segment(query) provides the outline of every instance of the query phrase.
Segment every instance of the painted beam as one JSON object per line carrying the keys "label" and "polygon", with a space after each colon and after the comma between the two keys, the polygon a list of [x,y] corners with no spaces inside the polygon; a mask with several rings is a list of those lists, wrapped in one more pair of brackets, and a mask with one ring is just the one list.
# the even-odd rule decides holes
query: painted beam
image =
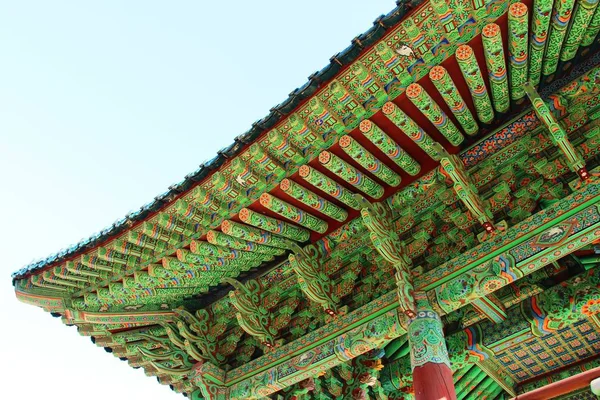
{"label": "painted beam", "polygon": [[[246,365],[228,372],[225,379],[215,379],[215,383],[228,387],[229,395],[233,398],[248,398],[263,397],[352,359],[372,349],[380,347],[389,341],[406,333],[405,329],[401,326],[398,311],[394,301],[395,293],[391,293],[380,298],[359,309],[340,317],[335,321],[307,335],[301,339],[277,348],[258,359],[252,361]],[[256,374],[250,372],[258,367],[260,372]]]}
{"label": "painted beam", "polygon": [[341,149],[355,161],[373,175],[390,186],[396,187],[400,185],[401,181],[401,177],[367,150],[349,135],[343,135],[338,142]]}
{"label": "painted beam", "polygon": [[476,59],[472,48],[467,45],[462,45],[457,48],[455,55],[458,65],[470,91],[477,114],[479,120],[483,123],[488,124],[492,122],[494,118],[494,112],[481,71]]}
{"label": "painted beam", "polygon": [[553,8],[553,0],[534,0],[531,26],[530,30],[529,67],[529,81],[533,86],[537,87],[541,78],[543,60],[550,24],[552,8]]}
{"label": "painted beam", "polygon": [[509,108],[510,104],[510,96],[505,58],[500,27],[494,23],[484,26],[482,33],[482,41],[485,52],[486,63],[494,107],[497,112],[502,113],[506,112]]}
{"label": "painted beam", "polygon": [[547,77],[547,81],[553,79],[553,75],[556,71],[558,64],[559,58],[567,31],[575,2],[575,0],[555,0],[551,23],[551,26],[545,53],[542,72]]}
{"label": "painted beam", "polygon": [[260,198],[260,204],[269,210],[306,228],[319,233],[324,233],[328,228],[327,222],[307,212],[284,201],[268,193],[263,193]]}
{"label": "painted beam", "polygon": [[527,82],[528,70],[528,9],[526,5],[520,2],[516,2],[509,5],[508,18],[508,53],[510,61],[509,67],[510,69],[510,81],[511,99],[519,104],[525,96],[523,85]]}
{"label": "painted beam", "polygon": [[[600,182],[595,181],[589,183],[573,194],[555,203],[553,207],[539,212],[508,229],[504,233],[485,242],[474,248],[467,254],[463,254],[415,278],[415,289],[420,290],[434,290],[438,305],[447,313],[453,311],[514,281],[539,269],[543,266],[586,245],[600,235],[600,213],[596,206],[600,199]],[[556,225],[560,234],[550,240],[549,233]],[[587,222],[576,227],[569,223],[576,218]],[[478,285],[484,281],[493,282],[493,285]],[[460,293],[454,292],[459,286],[464,288]],[[475,268],[481,272],[475,274]]]}
{"label": "painted beam", "polygon": [[415,176],[420,172],[420,164],[415,160],[404,150],[389,136],[380,128],[376,124],[366,118],[360,123],[359,128],[363,135],[397,165],[410,175]]}
{"label": "painted beam", "polygon": [[567,378],[560,381],[549,384],[545,386],[526,393],[521,394],[511,400],[544,400],[557,397],[577,390],[589,386],[590,382],[595,379],[600,377],[600,367],[598,367]]}
{"label": "painted beam", "polygon": [[304,242],[308,240],[310,236],[310,231],[304,228],[258,213],[247,208],[243,208],[239,213],[239,217],[241,221],[250,225],[295,241]]}
{"label": "painted beam", "polygon": [[324,151],[319,154],[319,162],[322,165],[341,179],[347,182],[362,192],[375,199],[378,199],[382,197],[384,193],[384,188],[372,179],[336,155],[329,151]]}
{"label": "painted beam", "polygon": [[524,85],[524,90],[532,103],[535,113],[548,130],[552,141],[561,151],[566,160],[568,165],[571,170],[579,175],[580,179],[585,180],[589,178],[589,174],[586,169],[585,162],[577,150],[569,140],[567,134],[563,128],[558,122],[550,110],[548,106],[543,100],[531,84],[529,83]]}
{"label": "painted beam", "polygon": [[[600,183],[591,182],[572,195],[557,202],[551,210],[543,210],[512,228],[500,237],[496,237],[433,271],[418,277],[416,284],[419,289],[426,289],[432,304],[443,314],[459,308],[471,301],[493,292],[520,277],[531,273],[553,261],[588,244],[600,235],[600,214],[596,205],[600,200]],[[355,341],[340,333],[347,332],[360,320],[366,318],[381,327],[372,331],[378,334],[372,341],[361,338],[376,347],[407,332],[400,326],[398,317],[397,294],[393,291],[347,315],[338,317],[339,321],[327,325],[299,341],[292,342],[227,374],[227,378],[214,384],[230,387],[230,394],[249,399],[253,395],[264,396],[336,365],[357,355],[353,350],[340,353],[339,349]],[[502,256],[496,262],[501,262],[488,269],[481,267],[484,262],[506,253],[515,260],[515,264],[503,265]],[[360,336],[371,330],[369,322],[364,322],[356,329],[356,335]],[[463,287],[465,282],[474,282],[467,285],[465,291],[457,292],[455,287]],[[451,297],[443,296],[443,291],[453,293]],[[480,286],[475,290],[475,282],[484,282]],[[576,227],[569,221],[581,221]],[[384,321],[375,320],[384,314]],[[363,351],[372,348],[368,344]]]}
{"label": "painted beam", "polygon": [[273,247],[285,249],[291,249],[293,242],[287,239],[278,236],[266,231],[244,224],[229,220],[224,220],[221,224],[221,228],[224,233],[234,237]]}
{"label": "painted beam", "polygon": [[[573,21],[572,21],[566,38],[560,55],[560,61],[563,63],[567,63],[574,59],[581,44],[582,40],[598,6],[599,0],[579,0],[575,7],[575,15],[572,17]],[[571,64],[565,64],[563,68],[568,68]]]}
{"label": "painted beam", "polygon": [[353,209],[358,209],[359,205],[354,197],[354,193],[344,187],[334,180],[328,177],[319,171],[308,165],[302,165],[299,170],[299,176],[305,181],[316,188],[331,196]]}
{"label": "painted beam", "polygon": [[334,204],[301,185],[287,178],[282,180],[279,186],[282,191],[291,197],[319,212],[339,222],[347,220],[348,214],[346,210]]}
{"label": "painted beam", "polygon": [[403,111],[395,104],[391,102],[387,102],[382,109],[383,114],[400,129],[434,160],[438,160],[440,159],[438,143],[434,140],[416,123]]}
{"label": "painted beam", "polygon": [[431,97],[422,86],[417,83],[412,83],[406,90],[407,98],[413,103],[452,145],[457,146],[464,141],[464,137],[454,124]]}
{"label": "painted beam", "polygon": [[588,47],[592,45],[597,37],[600,31],[600,7],[596,7],[596,10],[583,36],[581,43],[581,47]]}
{"label": "painted beam", "polygon": [[478,131],[478,126],[469,109],[466,105],[463,99],[449,73],[443,66],[437,65],[432,68],[429,73],[429,77],[465,132],[469,135],[475,135]]}
{"label": "painted beam", "polygon": [[207,233],[207,241],[212,244],[215,245],[248,252],[256,253],[268,256],[275,256],[283,254],[285,250],[256,243],[231,236],[219,231],[212,230]]}
{"label": "painted beam", "polygon": [[500,302],[496,296],[492,294],[473,301],[472,305],[476,310],[487,318],[491,321],[495,323],[499,323],[507,319],[507,313],[504,305]]}

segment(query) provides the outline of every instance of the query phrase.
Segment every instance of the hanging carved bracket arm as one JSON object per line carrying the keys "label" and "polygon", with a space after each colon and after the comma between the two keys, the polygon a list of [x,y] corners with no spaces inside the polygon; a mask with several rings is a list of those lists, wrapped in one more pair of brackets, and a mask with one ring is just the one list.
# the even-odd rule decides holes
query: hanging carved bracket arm
{"label": "hanging carved bracket arm", "polygon": [[484,228],[486,232],[491,233],[496,229],[493,223],[493,216],[487,205],[480,197],[476,187],[472,182],[461,159],[457,156],[448,154],[445,150],[441,149],[440,152],[443,155],[440,159],[440,172],[450,179],[453,183],[453,188],[459,198],[473,216]]}
{"label": "hanging carved bracket arm", "polygon": [[540,120],[546,127],[549,131],[551,140],[560,150],[566,158],[569,168],[574,172],[576,172],[582,181],[589,179],[590,175],[586,168],[584,160],[569,140],[566,132],[558,122],[550,110],[548,106],[537,92],[535,88],[531,83],[527,82],[524,86],[525,92],[529,98],[533,106],[534,111]]}
{"label": "hanging carved bracket arm", "polygon": [[347,273],[343,274],[340,280],[336,281],[331,278],[329,270],[323,264],[318,250],[313,244],[302,248],[294,244],[292,249],[294,253],[289,255],[290,264],[297,275],[300,288],[307,297],[312,301],[319,304],[331,317],[340,313],[339,305],[342,298],[350,292],[354,286],[354,282],[358,276],[360,269],[360,265],[353,265],[357,268],[348,268]]}
{"label": "hanging carved bracket arm", "polygon": [[252,336],[256,337],[262,344],[269,348],[274,347],[277,334],[281,328],[285,326],[290,322],[292,314],[299,304],[299,300],[294,296],[288,298],[280,304],[280,297],[281,293],[278,290],[266,292],[257,280],[251,280],[245,283],[241,283],[236,280],[229,278],[224,278],[224,281],[232,285],[236,290],[230,292],[229,295],[232,304],[237,310],[236,317],[242,329]]}
{"label": "hanging carved bracket arm", "polygon": [[240,328],[231,330],[226,340],[220,340],[227,328],[227,322],[216,318],[206,310],[202,309],[192,314],[184,310],[180,310],[176,309],[175,312],[179,317],[176,324],[179,331],[179,335],[184,340],[183,345],[190,355],[199,361],[210,361],[216,365],[220,365],[225,361],[225,357],[234,351],[243,333]]}
{"label": "hanging carved bracket arm", "polygon": [[410,269],[412,265],[412,261],[406,255],[393,223],[393,215],[387,203],[371,203],[359,195],[354,195],[361,206],[361,214],[363,222],[369,231],[371,240],[375,248],[383,257],[387,261],[393,265],[396,271],[395,277],[398,290],[398,298],[402,312],[411,318],[415,318],[416,312],[413,294],[414,290]]}

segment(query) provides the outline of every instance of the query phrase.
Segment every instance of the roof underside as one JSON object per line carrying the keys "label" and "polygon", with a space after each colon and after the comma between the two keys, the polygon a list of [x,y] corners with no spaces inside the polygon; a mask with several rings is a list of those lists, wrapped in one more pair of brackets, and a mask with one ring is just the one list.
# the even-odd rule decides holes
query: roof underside
{"label": "roof underside", "polygon": [[[403,248],[413,264],[414,287],[441,297],[439,288],[481,256],[512,247],[520,237],[554,223],[557,230],[516,247],[511,257],[523,260],[595,225],[598,211],[573,210],[566,208],[594,191],[576,180],[584,165],[595,177],[600,160],[600,12],[595,1],[561,2],[522,2],[454,0],[432,0],[423,4],[404,2],[386,16],[377,19],[372,29],[354,39],[349,47],[262,120],[211,161],[143,208],[90,239],[12,274],[19,300],[43,307],[128,362],[185,394],[195,389],[187,374],[196,361],[209,362],[227,373],[227,384],[238,391],[258,371],[281,368],[277,361],[325,338],[316,336],[385,298],[395,299],[394,267],[379,254],[360,216],[361,199],[388,205]],[[438,301],[449,339],[470,329],[481,340],[489,358],[453,370],[460,398],[505,398],[516,386],[533,388],[561,371],[580,371],[595,365],[594,355],[600,351],[600,327],[595,308],[561,326],[538,328],[537,296],[567,289],[574,278],[591,286],[585,296],[598,296],[595,247],[583,242],[527,272],[490,294],[483,303],[457,297]],[[409,346],[403,335],[381,346],[385,366],[378,378],[399,399],[411,384],[404,377]],[[298,254],[301,246],[319,259],[319,278],[329,287],[330,309],[322,305],[299,271],[290,267],[289,253]],[[353,388],[356,359],[337,365],[310,383],[327,389],[332,398]],[[251,293],[268,322],[268,333],[257,333],[244,322],[231,285],[240,293]],[[528,80],[549,104],[548,114],[557,120],[564,137],[550,136],[524,92]],[[459,190],[451,175],[439,164],[441,153],[460,162],[467,189]],[[288,397],[307,389],[294,382],[282,392]],[[580,213],[555,223],[553,210]],[[497,235],[485,233],[485,220],[497,227]],[[209,336],[210,347],[199,344]]]}

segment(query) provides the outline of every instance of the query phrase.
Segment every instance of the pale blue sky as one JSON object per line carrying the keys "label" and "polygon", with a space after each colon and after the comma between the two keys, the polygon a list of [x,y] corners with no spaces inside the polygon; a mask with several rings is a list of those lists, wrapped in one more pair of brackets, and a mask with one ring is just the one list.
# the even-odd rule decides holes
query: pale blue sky
{"label": "pale blue sky", "polygon": [[213,156],[292,91],[306,82],[306,77],[328,64],[329,57],[345,48],[356,35],[367,30],[376,17],[393,9],[394,0],[329,0],[226,2],[188,1],[18,1],[0,0],[0,208],[1,212],[0,253],[4,256],[0,265],[0,399],[167,399],[184,398],[110,355],[41,310],[16,302],[9,274],[35,258],[42,258],[107,226],[131,210],[137,209]]}

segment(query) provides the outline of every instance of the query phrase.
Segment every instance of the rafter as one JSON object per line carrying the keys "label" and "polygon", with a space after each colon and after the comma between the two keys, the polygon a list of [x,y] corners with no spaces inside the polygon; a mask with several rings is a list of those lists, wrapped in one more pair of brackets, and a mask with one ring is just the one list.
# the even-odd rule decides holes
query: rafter
{"label": "rafter", "polygon": [[412,83],[406,90],[407,98],[415,105],[452,145],[457,146],[464,140],[464,137],[454,124],[425,90],[422,86],[417,83]]}
{"label": "rafter", "polygon": [[303,165],[299,170],[299,176],[305,181],[311,185],[329,195],[353,209],[358,209],[359,206],[354,197],[354,193],[344,187],[334,180],[328,177],[319,171],[309,165]]}
{"label": "rafter", "polygon": [[340,138],[338,143],[343,151],[371,174],[378,178],[390,186],[399,186],[401,182],[401,177],[362,146],[354,139],[351,136],[345,135]]}
{"label": "rafter", "polygon": [[384,193],[384,188],[368,176],[336,155],[329,151],[324,151],[319,154],[319,162],[322,165],[341,179],[352,185],[362,192],[373,198],[377,199],[382,197]]}
{"label": "rafter", "polygon": [[465,80],[470,91],[478,118],[483,123],[488,124],[492,122],[494,118],[494,113],[484,80],[472,48],[467,45],[460,45],[456,51],[456,59]]}
{"label": "rafter", "polygon": [[528,72],[528,36],[529,32],[528,25],[528,8],[524,3],[516,2],[509,5],[508,16],[508,54],[510,61],[509,65],[510,71],[510,92],[512,100],[520,104],[525,96],[525,92],[522,86],[527,82]]}
{"label": "rafter", "polygon": [[494,107],[497,112],[502,113],[507,112],[510,105],[510,100],[508,84],[507,71],[500,27],[494,23],[484,26],[482,33],[482,42],[484,48],[489,80]]}
{"label": "rafter", "polygon": [[260,198],[261,205],[271,211],[306,228],[319,233],[324,233],[328,228],[328,223],[324,220],[313,215],[278,198],[268,193],[263,193]]}
{"label": "rafter", "polygon": [[566,36],[573,9],[576,0],[564,0],[566,1],[555,0],[551,23],[546,49],[544,57],[542,73],[550,79],[556,71],[558,64],[560,55],[564,40]]}
{"label": "rafter", "polygon": [[475,135],[478,131],[478,126],[470,111],[466,105],[452,78],[446,69],[442,66],[434,66],[429,73],[429,77],[460,124],[465,132],[469,135]]}
{"label": "rafter", "polygon": [[279,186],[282,191],[291,197],[319,212],[337,221],[342,222],[346,220],[348,216],[348,214],[346,210],[332,203],[299,184],[287,178],[282,180]]}
{"label": "rafter", "polygon": [[533,5],[530,40],[529,57],[529,72],[528,77],[533,86],[537,87],[540,81],[541,77],[544,54],[549,31],[551,15],[553,6],[553,0],[534,0]]}
{"label": "rafter", "polygon": [[569,62],[575,58],[585,33],[596,10],[598,5],[598,0],[579,0],[575,8],[575,15],[571,17],[573,20],[571,24],[560,55],[560,60],[563,64]]}
{"label": "rafter", "polygon": [[404,112],[395,104],[391,102],[387,102],[382,109],[383,114],[388,118],[434,160],[439,160],[439,155],[435,146],[436,142],[416,123]]}
{"label": "rafter", "polygon": [[253,226],[259,228],[295,241],[304,242],[308,240],[310,236],[310,231],[301,227],[255,212],[247,208],[243,208],[239,213],[239,217],[241,221]]}

